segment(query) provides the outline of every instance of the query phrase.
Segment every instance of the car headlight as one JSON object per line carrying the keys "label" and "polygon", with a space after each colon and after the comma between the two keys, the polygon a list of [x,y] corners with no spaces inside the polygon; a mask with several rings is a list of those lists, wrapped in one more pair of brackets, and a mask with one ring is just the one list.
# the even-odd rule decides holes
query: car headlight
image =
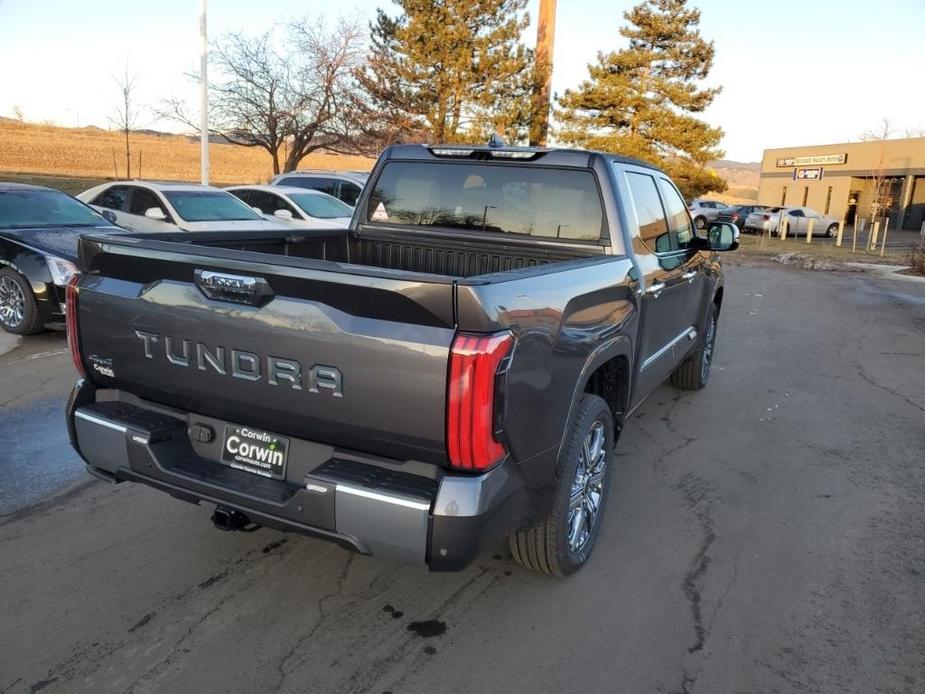
{"label": "car headlight", "polygon": [[47,255],[45,259],[52,277],[53,283],[57,286],[66,286],[71,277],[78,273],[77,267],[70,261],[54,256]]}

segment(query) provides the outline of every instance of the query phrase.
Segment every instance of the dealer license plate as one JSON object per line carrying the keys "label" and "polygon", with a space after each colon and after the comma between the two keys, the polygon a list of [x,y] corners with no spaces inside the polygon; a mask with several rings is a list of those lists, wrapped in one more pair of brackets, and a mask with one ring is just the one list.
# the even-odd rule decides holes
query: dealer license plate
{"label": "dealer license plate", "polygon": [[257,429],[226,424],[222,450],[221,462],[233,468],[273,479],[284,479],[289,447],[289,439]]}

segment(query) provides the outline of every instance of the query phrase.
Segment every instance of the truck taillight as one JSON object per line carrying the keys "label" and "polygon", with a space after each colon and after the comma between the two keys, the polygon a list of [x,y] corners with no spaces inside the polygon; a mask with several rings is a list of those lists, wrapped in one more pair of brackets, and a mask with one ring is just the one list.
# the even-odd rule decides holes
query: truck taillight
{"label": "truck taillight", "polygon": [[87,376],[86,371],[83,365],[79,344],[77,322],[77,305],[78,297],[77,284],[80,278],[79,273],[72,276],[69,280],[66,287],[66,325],[67,339],[74,365],[80,376],[85,378]]}
{"label": "truck taillight", "polygon": [[503,444],[496,439],[501,424],[495,425],[500,404],[498,396],[503,394],[501,379],[506,370],[514,339],[510,332],[488,335],[459,333],[455,336],[450,355],[447,406],[447,448],[451,466],[466,470],[481,471],[493,466],[503,458],[505,451]]}

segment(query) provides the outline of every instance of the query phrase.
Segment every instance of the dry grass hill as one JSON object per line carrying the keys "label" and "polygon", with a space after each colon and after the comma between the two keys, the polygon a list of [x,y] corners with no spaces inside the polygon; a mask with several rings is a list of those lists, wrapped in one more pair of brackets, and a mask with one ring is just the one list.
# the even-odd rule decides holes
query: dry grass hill
{"label": "dry grass hill", "polygon": [[[15,180],[47,185],[75,193],[103,180],[125,177],[124,142],[120,133],[94,127],[70,128],[22,122],[0,117],[0,180]],[[164,180],[195,181],[199,179],[199,139],[147,130],[134,132],[131,138],[133,177]],[[210,149],[211,179],[217,185],[267,182],[272,176],[270,158],[263,150],[213,142]],[[759,164],[720,160],[711,165],[728,182],[729,188],[724,194],[712,196],[729,202],[755,200],[757,193]],[[304,159],[300,168],[317,168],[369,170],[374,162],[369,158],[320,152]]]}
{"label": "dry grass hill", "polygon": [[[29,123],[0,118],[0,179],[12,179],[42,182],[46,177],[72,179],[86,184],[80,190],[89,186],[91,181],[125,177],[124,141],[121,134],[93,127],[69,128]],[[193,138],[147,131],[132,134],[130,141],[132,152],[132,177],[164,180],[195,181],[199,179],[199,142]],[[269,156],[261,149],[213,143],[210,148],[211,179],[215,184],[250,183],[267,182],[273,174]],[[309,156],[302,163],[301,168],[319,168],[369,170],[374,160],[360,157],[323,153]],[[138,169],[139,158],[141,166],[140,176]]]}

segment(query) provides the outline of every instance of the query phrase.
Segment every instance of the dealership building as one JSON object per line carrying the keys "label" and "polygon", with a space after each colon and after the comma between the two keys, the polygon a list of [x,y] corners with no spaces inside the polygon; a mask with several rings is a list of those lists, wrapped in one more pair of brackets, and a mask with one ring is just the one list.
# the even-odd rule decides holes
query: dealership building
{"label": "dealership building", "polygon": [[925,221],[925,137],[773,149],[765,150],[762,160],[757,202],[767,205],[804,206],[845,221],[849,225],[862,218],[870,219],[876,188],[876,181],[880,181],[882,210],[877,217],[888,216],[890,228],[919,231]]}

